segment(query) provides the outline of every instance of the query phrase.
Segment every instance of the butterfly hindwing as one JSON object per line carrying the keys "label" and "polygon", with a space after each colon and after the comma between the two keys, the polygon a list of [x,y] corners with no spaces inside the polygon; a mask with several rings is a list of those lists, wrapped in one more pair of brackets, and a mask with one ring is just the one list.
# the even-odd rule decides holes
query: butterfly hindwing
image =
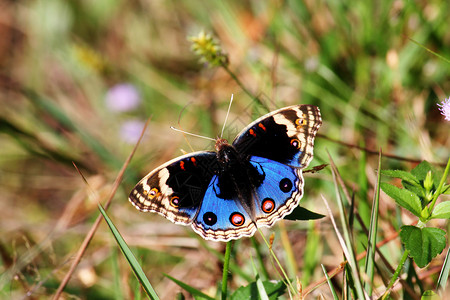
{"label": "butterfly hindwing", "polygon": [[245,236],[252,236],[256,229],[255,225],[247,211],[243,207],[238,199],[224,199],[219,197],[220,193],[220,189],[218,183],[218,177],[214,176],[206,192],[201,206],[195,220],[192,225],[193,229],[199,234],[206,239],[223,241],[227,241],[231,239],[236,239]]}
{"label": "butterfly hindwing", "polygon": [[267,158],[275,161],[295,167],[305,168],[311,160],[313,155],[314,138],[322,122],[318,107],[311,105],[296,105],[277,110],[262,117],[253,122],[244,129],[234,140],[233,145],[240,153]]}
{"label": "butterfly hindwing", "polygon": [[129,196],[130,202],[138,209],[145,212],[150,211],[158,213],[178,224],[189,225],[195,216],[201,204],[207,188],[217,168],[216,154],[213,152],[201,151],[182,156],[166,163],[148,174],[134,187]]}
{"label": "butterfly hindwing", "polygon": [[272,226],[275,222],[291,212],[298,204],[303,195],[303,183],[302,170],[293,168],[275,161],[264,158],[252,156],[249,161],[264,175],[264,179],[260,186],[256,187],[254,198],[255,204],[255,222],[258,227],[263,226]]}

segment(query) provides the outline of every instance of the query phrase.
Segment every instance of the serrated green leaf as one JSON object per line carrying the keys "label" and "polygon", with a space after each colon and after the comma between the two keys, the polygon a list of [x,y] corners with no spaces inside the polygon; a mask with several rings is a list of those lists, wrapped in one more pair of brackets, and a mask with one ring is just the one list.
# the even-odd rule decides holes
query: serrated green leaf
{"label": "serrated green leaf", "polygon": [[424,199],[425,197],[425,190],[423,186],[419,185],[414,185],[404,181],[402,181],[402,184],[404,188],[410,191],[415,194],[420,198]]}
{"label": "serrated green leaf", "polygon": [[434,190],[438,187],[440,179],[442,176],[442,172],[439,171],[426,161],[422,161],[421,163],[414,168],[411,172],[420,182],[424,181],[428,172],[431,171],[433,175],[433,181],[434,185],[433,188]]}
{"label": "serrated green leaf", "polygon": [[429,171],[432,171],[434,174],[434,169],[427,161],[423,161],[413,169],[411,170],[411,174],[415,176],[419,181],[421,181],[425,180],[426,176]]}
{"label": "serrated green leaf", "polygon": [[420,217],[422,209],[421,201],[418,196],[410,191],[405,189],[401,189],[397,187],[387,183],[381,183],[380,186],[383,191],[389,196],[395,200],[397,204],[408,210],[416,216]]}
{"label": "serrated green leaf", "polygon": [[438,204],[437,204],[432,213],[431,218],[432,219],[450,219],[450,201],[446,201]]}
{"label": "serrated green leaf", "polygon": [[429,264],[432,259],[437,255],[442,252],[446,245],[445,233],[446,232],[438,228],[429,227],[421,228],[413,226],[401,226],[400,236],[401,240],[405,247],[407,249],[417,265],[422,268]]}
{"label": "serrated green leaf", "polygon": [[415,176],[408,172],[400,170],[383,170],[382,169],[381,174],[384,175],[394,178],[399,178],[403,181],[405,181],[413,185],[421,186],[419,181]]}
{"label": "serrated green leaf", "polygon": [[[251,300],[256,299],[260,299],[259,296],[257,284],[256,282],[252,282],[246,286],[242,286],[235,291],[231,296],[231,300],[249,299]],[[279,298],[279,296],[283,295],[285,291],[286,287],[282,281],[275,282],[271,281],[262,281],[263,285],[266,292],[270,300],[274,300]]]}

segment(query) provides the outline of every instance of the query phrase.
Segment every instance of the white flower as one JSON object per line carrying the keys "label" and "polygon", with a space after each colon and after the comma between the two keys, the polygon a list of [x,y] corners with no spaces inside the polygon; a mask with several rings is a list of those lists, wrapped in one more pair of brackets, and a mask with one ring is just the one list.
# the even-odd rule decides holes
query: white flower
{"label": "white flower", "polygon": [[445,120],[450,121],[450,97],[446,99],[439,104],[437,104],[439,107],[439,109],[441,112],[443,116],[444,114]]}

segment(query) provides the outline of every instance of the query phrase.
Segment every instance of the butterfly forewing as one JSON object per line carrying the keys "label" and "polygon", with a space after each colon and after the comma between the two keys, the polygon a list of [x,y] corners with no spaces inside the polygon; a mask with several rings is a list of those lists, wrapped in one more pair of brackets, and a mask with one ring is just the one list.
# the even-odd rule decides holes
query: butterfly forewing
{"label": "butterfly forewing", "polygon": [[207,188],[217,168],[216,156],[215,152],[202,151],[189,154],[172,160],[152,171],[139,182],[130,193],[129,198],[130,202],[138,209],[145,212],[149,211],[156,212],[164,216],[173,222],[186,225],[190,224],[198,211]]}
{"label": "butterfly forewing", "polygon": [[256,120],[246,127],[234,140],[233,145],[240,153],[262,157],[295,167],[306,168],[313,157],[314,138],[322,122],[318,107],[311,105],[297,105],[280,109],[270,113]]}

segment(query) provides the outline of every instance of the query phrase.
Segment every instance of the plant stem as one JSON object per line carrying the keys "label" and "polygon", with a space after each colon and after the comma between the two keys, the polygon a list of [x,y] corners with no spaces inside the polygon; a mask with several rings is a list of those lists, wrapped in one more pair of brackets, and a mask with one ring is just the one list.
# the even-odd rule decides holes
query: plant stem
{"label": "plant stem", "polygon": [[381,299],[383,300],[387,298],[387,297],[390,293],[390,291],[400,274],[407,259],[409,254],[409,251],[405,249],[405,251],[397,268],[390,281],[386,290]]}
{"label": "plant stem", "polygon": [[222,284],[221,291],[221,300],[225,300],[227,296],[227,287],[228,277],[228,273],[230,262],[232,246],[232,241],[228,242],[227,241],[224,259],[223,272]]}
{"label": "plant stem", "polygon": [[450,156],[444,172],[439,185],[437,189],[434,194],[432,201],[429,207],[429,211],[430,213],[432,212],[436,201],[438,197],[441,193],[442,188],[445,182],[450,170]]}
{"label": "plant stem", "polygon": [[226,64],[222,64],[222,66],[225,70],[232,78],[241,88],[245,93],[261,106],[268,110],[269,110],[267,106],[262,102],[260,98],[254,95],[246,88],[235,74],[230,70]]}

